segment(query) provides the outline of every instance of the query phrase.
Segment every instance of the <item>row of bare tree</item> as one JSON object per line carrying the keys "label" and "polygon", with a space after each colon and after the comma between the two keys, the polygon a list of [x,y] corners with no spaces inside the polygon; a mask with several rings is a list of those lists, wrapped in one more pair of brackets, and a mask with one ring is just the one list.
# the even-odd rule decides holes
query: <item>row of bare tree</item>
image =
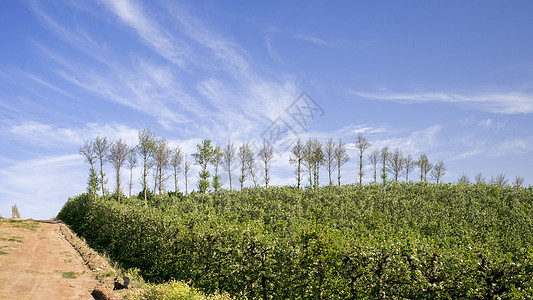
{"label": "row of bare tree", "polygon": [[[405,155],[397,148],[392,152],[388,146],[381,149],[374,148],[366,158],[365,153],[371,148],[372,144],[363,134],[359,134],[354,143],[359,160],[358,171],[360,185],[362,184],[367,157],[372,166],[374,182],[377,182],[378,171],[381,171],[380,176],[385,183],[387,179],[387,174],[391,174],[396,182],[398,181],[401,175],[405,174],[405,180],[409,182],[409,176],[413,171],[416,166],[420,169],[420,181],[426,181],[428,174],[438,183],[446,173],[447,168],[445,163],[441,160],[434,164],[430,163],[426,154],[421,154],[418,160],[413,159],[412,155]],[[319,172],[320,166],[324,166],[328,172],[329,184],[333,185],[332,173],[337,169],[337,184],[340,185],[341,173],[341,167],[351,158],[347,153],[345,145],[340,138],[337,144],[331,137],[323,146],[318,139],[310,139],[304,144],[299,138],[292,149],[290,162],[296,165],[296,172],[297,186],[300,187],[302,167],[306,169],[309,174],[309,185],[314,186],[319,186]],[[381,169],[377,168],[381,163]]]}
{"label": "row of bare tree", "polygon": [[[165,182],[172,177],[175,191],[178,192],[178,176],[183,173],[186,195],[188,191],[188,185],[193,162],[179,147],[171,148],[165,138],[158,138],[149,128],[138,132],[138,144],[130,148],[122,139],[112,142],[99,136],[92,141],[86,141],[79,151],[89,165],[88,192],[96,197],[99,189],[105,197],[107,178],[103,168],[106,163],[111,163],[116,173],[116,192],[119,202],[122,189],[121,171],[125,165],[129,170],[129,196],[131,197],[133,182],[133,170],[139,162],[142,168],[142,175],[139,181],[142,187],[142,191],[145,201],[147,197],[149,175],[153,176],[154,184],[153,191],[161,194],[165,189]],[[233,190],[232,180],[237,170],[241,191],[247,180],[251,180],[254,186],[264,184],[267,188],[271,181],[271,165],[274,158],[274,148],[265,141],[260,147],[245,142],[237,148],[231,141],[222,147],[214,145],[208,138],[196,145],[196,153],[192,154],[194,164],[200,167],[198,178],[198,191],[205,194],[211,186],[215,192],[222,187],[219,169],[226,171],[229,179],[229,189]],[[427,155],[422,153],[416,160],[409,154],[405,154],[396,147],[393,151],[387,146],[380,149],[372,147],[372,143],[360,132],[354,143],[359,160],[358,171],[358,184],[362,185],[366,162],[370,162],[373,172],[373,181],[377,182],[379,175],[383,183],[387,182],[389,174],[396,182],[403,177],[407,183],[416,168],[419,172],[420,181],[427,181],[428,176],[438,184],[447,171],[447,165],[441,160],[431,164]],[[311,138],[304,142],[300,139],[296,140],[290,152],[289,162],[294,165],[297,188],[301,188],[303,179],[306,173],[311,187],[319,186],[320,169],[325,168],[328,173],[329,186],[334,184],[334,172],[337,171],[337,184],[341,186],[341,167],[350,160],[345,143],[340,139],[336,143],[332,137],[324,144],[316,138]],[[507,185],[506,175],[499,175],[490,182],[500,185]],[[516,177],[515,185],[523,185],[524,178]],[[464,173],[458,181],[462,182],[471,182]],[[479,173],[476,177],[476,182],[485,182],[483,176]],[[172,174],[168,174],[169,169]]]}
{"label": "row of bare tree", "polygon": [[[116,173],[116,192],[119,203],[122,189],[121,172],[123,165],[129,169],[129,197],[131,197],[133,182],[133,170],[139,162],[142,167],[142,174],[140,181],[143,191],[144,198],[146,201],[148,188],[148,178],[149,172],[152,172],[154,180],[154,194],[158,189],[160,194],[164,189],[164,182],[170,178],[167,174],[168,169],[174,170],[174,183],[176,191],[178,187],[178,174],[184,169],[185,175],[186,187],[188,184],[187,180],[190,176],[190,172],[192,163],[187,160],[187,156],[184,157],[180,147],[170,149],[168,142],[165,138],[159,138],[147,128],[138,133],[138,145],[130,148],[121,138],[114,142],[108,141],[106,137],[97,137],[92,141],[85,141],[84,145],[79,148],[79,152],[84,158],[89,165],[88,192],[96,197],[98,191],[101,187],[102,194],[105,198],[107,192],[105,185],[108,180],[104,171],[104,165],[109,162],[113,167]],[[99,166],[99,172],[95,169]]]}
{"label": "row of bare tree", "polygon": [[[492,185],[502,186],[501,187],[509,185],[509,180],[505,174],[499,174],[496,176],[491,176],[491,178],[488,182],[481,172],[475,175],[473,183],[479,184],[480,183],[488,183]],[[525,178],[521,176],[515,176],[511,184],[516,187],[524,187]],[[469,177],[464,173],[462,173],[458,180],[459,183],[464,183],[468,184],[472,183]]]}

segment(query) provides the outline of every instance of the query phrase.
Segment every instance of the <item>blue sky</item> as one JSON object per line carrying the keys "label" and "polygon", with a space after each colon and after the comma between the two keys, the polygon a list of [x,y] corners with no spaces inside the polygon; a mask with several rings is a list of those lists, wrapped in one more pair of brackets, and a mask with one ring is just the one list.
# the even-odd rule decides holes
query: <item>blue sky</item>
{"label": "blue sky", "polygon": [[[136,144],[138,131],[147,127],[190,154],[201,139],[208,138],[220,146],[230,139],[238,144],[244,141],[259,144],[269,126],[281,120],[290,126],[292,136],[343,139],[352,158],[343,168],[343,183],[355,182],[358,162],[353,144],[358,133],[363,133],[376,148],[388,146],[416,156],[425,152],[431,161],[444,160],[449,168],[443,180],[453,183],[463,172],[472,178],[480,172],[488,179],[502,172],[511,180],[516,176],[524,176],[526,185],[533,184],[533,22],[532,1],[260,1],[57,1],[1,1],[0,11],[0,215],[9,218],[11,205],[17,204],[24,218],[49,218],[55,216],[68,197],[84,192],[88,169],[76,149],[99,134],[111,140],[122,138],[130,145]],[[294,184],[293,167],[288,164],[288,153],[279,147],[273,166],[273,183]],[[314,114],[300,127],[289,108],[304,91],[313,101]],[[113,171],[108,167],[109,189],[113,189]],[[366,182],[371,181],[371,170],[367,168]],[[323,183],[327,175],[322,169]]]}

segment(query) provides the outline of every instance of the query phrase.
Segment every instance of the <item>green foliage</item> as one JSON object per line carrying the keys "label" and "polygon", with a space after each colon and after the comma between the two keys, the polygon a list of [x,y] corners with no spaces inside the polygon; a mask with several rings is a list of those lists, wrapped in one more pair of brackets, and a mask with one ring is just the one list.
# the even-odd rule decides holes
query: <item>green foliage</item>
{"label": "green foliage", "polygon": [[173,280],[194,282],[193,287],[206,293],[225,292],[237,298],[314,299],[400,298],[415,299],[425,298],[446,299],[521,299],[533,294],[533,188],[499,187],[488,185],[409,183],[396,184],[392,182],[387,185],[376,184],[361,186],[331,186],[302,190],[290,187],[246,188],[241,192],[220,191],[210,194],[194,194],[177,198],[172,195],[157,195],[148,207],[134,199],[127,203],[92,198],[85,194],[68,200],[58,216],[95,248],[106,252],[126,268],[139,268],[146,279],[157,282]]}
{"label": "green foliage", "polygon": [[209,188],[210,184],[209,181],[210,173],[207,171],[201,171],[199,175],[198,188],[199,193],[206,193]]}
{"label": "green foliage", "polygon": [[210,139],[204,139],[201,144],[197,144],[197,152],[191,155],[195,158],[195,164],[201,167],[200,175],[199,173],[198,189],[200,193],[206,193],[210,185],[209,181],[209,177],[212,175],[207,171],[207,164],[211,163],[212,159],[215,154],[215,150],[212,145]]}
{"label": "green foliage", "polygon": [[215,192],[219,190],[220,189],[222,185],[220,181],[220,177],[218,174],[218,169],[223,157],[223,155],[222,151],[220,147],[214,147],[213,150],[211,159],[210,163],[214,166],[215,172],[213,178],[213,183],[212,185]]}
{"label": "green foliage", "polygon": [[89,177],[87,181],[87,192],[88,194],[94,196],[92,197],[96,197],[99,187],[100,183],[100,179],[94,168],[90,168],[89,175]]}
{"label": "green foliage", "polygon": [[161,284],[155,285],[151,285],[147,288],[144,291],[140,297],[141,299],[152,300],[227,300],[231,299],[229,296],[216,294],[211,296],[207,296],[204,294],[192,288],[184,282],[178,281],[171,281]]}
{"label": "green foliage", "polygon": [[214,190],[217,191],[221,188],[222,184],[221,185],[220,177],[219,175],[215,175],[214,177],[213,175],[213,183],[212,185]]}

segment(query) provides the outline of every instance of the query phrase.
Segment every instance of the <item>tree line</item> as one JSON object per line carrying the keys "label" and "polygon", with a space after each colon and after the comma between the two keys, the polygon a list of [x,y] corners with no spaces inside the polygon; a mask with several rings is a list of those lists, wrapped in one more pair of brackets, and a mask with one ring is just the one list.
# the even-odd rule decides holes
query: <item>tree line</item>
{"label": "tree line", "polygon": [[[100,190],[103,197],[108,193],[106,186],[108,179],[103,166],[110,162],[115,172],[115,192],[120,203],[123,183],[121,173],[125,167],[129,171],[128,192],[131,199],[133,183],[133,169],[137,166],[142,167],[142,174],[139,180],[142,188],[142,197],[146,200],[149,192],[162,194],[166,190],[165,185],[170,178],[173,182],[174,191],[178,192],[179,176],[183,175],[185,194],[189,194],[189,184],[193,162],[199,169],[197,188],[199,193],[205,193],[211,190],[216,191],[222,187],[220,172],[227,171],[229,190],[233,190],[233,177],[237,174],[241,191],[248,179],[256,187],[263,184],[267,188],[271,182],[271,166],[274,159],[274,147],[265,141],[259,147],[246,142],[237,147],[231,140],[224,146],[214,145],[208,138],[196,145],[196,152],[191,154],[184,153],[180,147],[171,147],[166,139],[157,137],[149,128],[138,131],[138,144],[130,147],[121,139],[111,142],[105,137],[97,136],[93,141],[85,141],[79,152],[89,165],[89,175],[87,183],[87,192],[96,198]],[[439,183],[447,171],[447,165],[441,160],[432,163],[424,152],[416,159],[410,154],[405,154],[397,147],[393,150],[388,146],[378,149],[360,132],[356,138],[354,144],[359,162],[358,167],[358,185],[362,185],[366,164],[370,163],[373,173],[373,182],[378,183],[378,177],[384,185],[389,181],[410,180],[409,176],[418,170],[419,180],[425,182],[429,179]],[[310,138],[305,142],[299,137],[292,146],[288,162],[293,165],[297,189],[301,188],[307,175],[308,187],[315,188],[320,186],[320,173],[321,167],[327,171],[329,185],[334,185],[336,175],[337,185],[341,186],[341,169],[350,159],[345,143],[340,138],[337,142],[331,137],[324,144],[316,138]],[[508,181],[504,174],[491,178],[489,183],[502,186],[507,185]],[[524,177],[515,177],[514,186],[523,186]],[[458,182],[470,183],[468,176],[463,173]],[[480,172],[475,178],[476,183],[486,181]],[[153,181],[153,190],[149,187],[150,174]]]}

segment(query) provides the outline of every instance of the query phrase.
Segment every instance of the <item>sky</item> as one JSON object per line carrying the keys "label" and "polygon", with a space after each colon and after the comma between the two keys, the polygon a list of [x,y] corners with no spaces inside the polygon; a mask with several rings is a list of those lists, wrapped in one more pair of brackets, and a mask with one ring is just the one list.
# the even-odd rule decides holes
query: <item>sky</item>
{"label": "sky", "polygon": [[[354,183],[358,177],[358,161],[354,141],[361,132],[377,150],[387,146],[417,157],[424,152],[432,162],[444,161],[447,166],[444,182],[455,182],[463,172],[472,180],[478,172],[488,179],[504,173],[511,183],[516,176],[525,177],[525,186],[533,184],[533,1],[151,1],[129,0],[90,1],[0,1],[0,216],[11,217],[11,207],[16,204],[23,218],[45,219],[54,217],[68,198],[85,192],[89,167],[78,153],[78,148],[98,135],[114,142],[121,137],[129,146],[137,145],[137,133],[146,127],[190,155],[204,138],[223,147],[230,139],[237,147],[246,141],[258,147],[265,140],[274,146],[276,155],[272,164],[272,184],[295,185],[294,166],[289,164],[288,147],[296,137],[343,140],[352,159],[342,167],[342,184]],[[108,189],[114,190],[114,170],[107,165]],[[366,160],[364,183],[372,182],[372,169]],[[135,168],[134,193],[139,193],[140,168]],[[189,189],[195,188],[198,168],[194,167]],[[321,169],[321,183],[327,183],[327,171]],[[223,175],[224,188],[228,187],[227,175]],[[173,190],[172,182],[167,182],[166,189]],[[186,189],[180,176],[180,190]]]}

